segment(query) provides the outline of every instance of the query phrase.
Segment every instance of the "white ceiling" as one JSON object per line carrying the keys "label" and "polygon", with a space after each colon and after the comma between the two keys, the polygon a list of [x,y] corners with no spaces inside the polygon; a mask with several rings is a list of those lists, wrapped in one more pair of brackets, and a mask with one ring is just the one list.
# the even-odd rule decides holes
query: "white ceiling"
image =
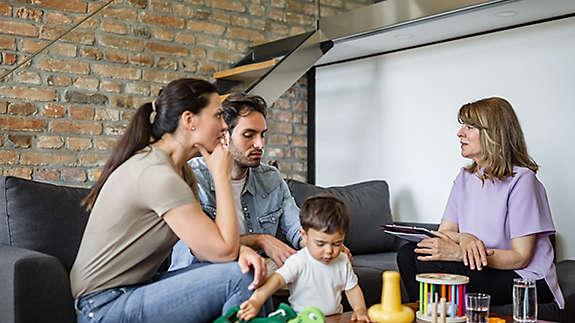
{"label": "white ceiling", "polygon": [[377,34],[368,36],[341,40],[335,40],[335,46],[329,51],[315,64],[316,66],[340,61],[429,43],[523,24],[536,21],[575,13],[575,0],[520,0],[508,2],[498,5],[459,13],[448,16],[408,24],[394,28],[389,28]]}

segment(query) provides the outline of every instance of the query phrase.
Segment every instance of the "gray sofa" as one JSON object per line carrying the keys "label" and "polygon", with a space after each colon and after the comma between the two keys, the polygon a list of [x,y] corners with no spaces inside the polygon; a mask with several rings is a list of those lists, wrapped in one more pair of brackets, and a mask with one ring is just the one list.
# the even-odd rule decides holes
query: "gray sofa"
{"label": "gray sofa", "polygon": [[[68,273],[74,261],[88,217],[87,212],[78,204],[89,191],[85,189],[41,183],[13,177],[2,177],[0,181],[0,323],[54,322],[61,323],[76,322],[68,278]],[[399,247],[400,241],[382,232],[379,225],[391,222],[388,187],[384,181],[373,181],[335,188],[322,188],[308,184],[290,181],[289,184],[297,203],[301,204],[307,196],[321,192],[333,193],[344,199],[352,210],[352,226],[345,243],[354,252],[355,268],[368,305],[380,302],[381,285],[381,273],[385,270],[397,270],[395,251]],[[575,261],[565,261],[558,264],[560,284],[569,304],[566,310],[555,314],[564,318],[575,318],[573,307],[575,303]],[[541,318],[550,318],[541,310]]]}

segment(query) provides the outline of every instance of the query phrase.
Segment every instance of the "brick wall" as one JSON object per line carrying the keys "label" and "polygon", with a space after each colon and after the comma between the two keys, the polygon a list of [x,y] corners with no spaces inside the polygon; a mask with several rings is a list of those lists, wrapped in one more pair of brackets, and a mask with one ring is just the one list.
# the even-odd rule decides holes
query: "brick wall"
{"label": "brick wall", "polygon": [[[123,132],[135,110],[140,104],[150,101],[167,82],[182,77],[201,77],[212,80],[211,76],[214,71],[225,69],[242,57],[251,45],[305,32],[314,29],[315,2],[310,0],[289,1],[283,0],[116,0],[112,5],[47,50],[0,84],[0,175],[12,175],[36,180],[80,186],[91,186],[117,139]],[[100,0],[0,0],[0,74],[4,73],[104,3]],[[265,160],[278,159],[283,176],[306,180],[306,81],[301,79],[271,108]],[[321,0],[322,16],[332,15],[373,2],[364,0]]]}

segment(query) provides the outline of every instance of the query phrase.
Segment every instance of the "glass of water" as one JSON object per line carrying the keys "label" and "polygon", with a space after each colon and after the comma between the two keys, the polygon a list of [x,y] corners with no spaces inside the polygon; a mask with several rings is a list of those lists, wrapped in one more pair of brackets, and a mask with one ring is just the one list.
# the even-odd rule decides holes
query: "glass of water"
{"label": "glass of water", "polygon": [[466,311],[467,323],[487,323],[488,321],[489,310],[490,302],[490,295],[481,293],[468,293],[465,298],[466,302]]}
{"label": "glass of water", "polygon": [[536,285],[535,281],[521,278],[515,278],[513,284],[513,317],[515,322],[537,322],[537,298]]}

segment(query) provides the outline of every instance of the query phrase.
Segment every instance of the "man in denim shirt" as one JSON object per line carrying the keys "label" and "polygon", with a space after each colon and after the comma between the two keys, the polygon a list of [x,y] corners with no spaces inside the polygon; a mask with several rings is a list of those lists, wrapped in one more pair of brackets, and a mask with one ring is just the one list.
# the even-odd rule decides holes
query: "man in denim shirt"
{"label": "man in denim shirt", "polygon": [[[264,146],[264,136],[267,130],[266,121],[266,104],[262,97],[236,93],[227,97],[222,104],[223,108],[222,114],[228,126],[230,137],[229,146],[234,162],[232,169],[232,185],[241,238],[240,242],[256,250],[261,250],[275,262],[278,267],[300,247],[301,237],[299,215],[299,209],[291,195],[288,187],[277,169],[260,163]],[[202,157],[192,159],[189,163],[192,167],[198,183],[200,200],[203,210],[214,220],[216,213],[216,206],[214,182]],[[194,261],[194,257],[183,241],[179,241],[173,248],[171,270],[186,267]],[[275,237],[279,229],[289,242],[291,247]]]}

